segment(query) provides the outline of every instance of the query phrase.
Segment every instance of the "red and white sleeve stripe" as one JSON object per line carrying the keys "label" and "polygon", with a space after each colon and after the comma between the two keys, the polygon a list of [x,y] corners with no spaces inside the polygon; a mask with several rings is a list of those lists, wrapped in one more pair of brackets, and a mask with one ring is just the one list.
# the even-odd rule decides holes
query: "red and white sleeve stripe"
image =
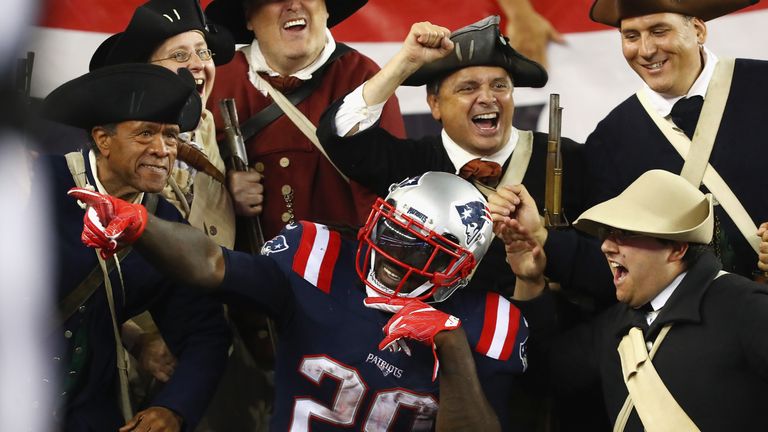
{"label": "red and white sleeve stripe", "polygon": [[475,350],[480,353],[492,358],[504,361],[508,360],[514,350],[520,319],[520,311],[507,300],[496,293],[488,293],[486,296],[486,303],[484,321],[481,335]]}
{"label": "red and white sleeve stripe", "polygon": [[341,241],[339,232],[330,231],[327,226],[302,221],[303,232],[298,249],[294,257],[292,270],[326,293],[330,293],[333,270],[339,254]]}

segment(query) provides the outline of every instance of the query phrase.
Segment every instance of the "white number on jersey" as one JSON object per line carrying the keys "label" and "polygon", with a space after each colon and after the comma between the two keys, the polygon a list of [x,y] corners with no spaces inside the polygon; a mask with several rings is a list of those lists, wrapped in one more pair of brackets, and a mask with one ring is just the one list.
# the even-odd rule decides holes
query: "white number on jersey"
{"label": "white number on jersey", "polygon": [[[290,430],[297,432],[309,431],[312,418],[342,426],[354,425],[356,416],[367,389],[365,384],[356,370],[325,356],[306,357],[298,369],[303,375],[318,385],[325,376],[331,378],[339,382],[332,407],[328,407],[310,398],[297,398],[294,404],[293,417]],[[367,432],[387,431],[396,417],[397,412],[401,407],[415,412],[415,418],[411,431],[426,431],[431,430],[438,407],[438,403],[432,395],[422,395],[397,388],[381,390],[377,393],[368,412],[363,430]]]}

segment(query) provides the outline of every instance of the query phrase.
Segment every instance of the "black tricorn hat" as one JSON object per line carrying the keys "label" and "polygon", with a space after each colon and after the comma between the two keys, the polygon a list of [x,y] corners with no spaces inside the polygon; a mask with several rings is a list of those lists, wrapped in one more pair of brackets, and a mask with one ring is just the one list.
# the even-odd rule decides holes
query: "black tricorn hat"
{"label": "black tricorn hat", "polygon": [[596,22],[619,28],[622,19],[652,14],[670,12],[699,18],[706,21],[728,14],[759,2],[759,0],[595,0],[590,10],[590,18]]}
{"label": "black tricorn hat", "polygon": [[65,83],[55,89],[43,100],[40,114],[45,118],[75,127],[89,130],[95,126],[134,120],[178,125],[183,132],[195,129],[200,120],[202,101],[196,89],[193,77],[187,69],[181,68],[177,74],[161,66],[145,63],[127,63],[100,68]]}
{"label": "black tricorn hat", "polygon": [[109,36],[97,49],[90,60],[89,71],[105,66],[123,63],[148,62],[154,50],[169,38],[184,32],[196,30],[202,32],[208,46],[214,53],[213,62],[218,65],[227,64],[234,56],[235,46],[232,36],[226,29],[207,20],[197,0],[150,0],[136,9],[125,31]]}
{"label": "black tricorn hat", "polygon": [[[254,38],[253,32],[246,27],[247,21],[244,9],[244,4],[250,0],[213,0],[205,9],[206,15],[215,21],[226,27],[233,35],[236,43],[241,44],[250,44]],[[325,0],[326,6],[329,16],[326,27],[330,28],[341,22],[366,4],[368,0]]]}
{"label": "black tricorn hat", "polygon": [[462,68],[474,66],[497,66],[505,69],[512,78],[515,87],[542,87],[546,84],[548,77],[546,70],[539,64],[525,57],[512,48],[505,37],[499,33],[499,16],[490,16],[453,32],[450,37],[455,45],[453,54],[430,63],[424,65],[404,81],[403,85],[412,86],[418,86],[427,84],[444,77]]}

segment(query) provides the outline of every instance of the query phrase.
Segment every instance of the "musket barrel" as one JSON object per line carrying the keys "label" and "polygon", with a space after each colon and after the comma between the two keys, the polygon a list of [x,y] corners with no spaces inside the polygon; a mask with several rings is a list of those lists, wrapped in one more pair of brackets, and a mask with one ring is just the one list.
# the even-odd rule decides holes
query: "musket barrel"
{"label": "musket barrel", "polygon": [[545,186],[545,200],[544,211],[545,225],[548,227],[563,227],[568,225],[562,210],[563,195],[562,192],[562,185],[563,165],[561,147],[561,131],[562,109],[559,104],[559,94],[550,94],[549,125],[547,152]]}
{"label": "musket barrel", "polygon": [[[225,139],[227,147],[231,156],[229,159],[229,168],[233,170],[242,172],[248,170],[248,160],[242,135],[239,126],[235,100],[230,98],[220,100],[220,105],[222,116],[224,123]],[[248,241],[248,246],[252,254],[259,254],[265,241],[259,218],[257,215],[256,217],[244,219],[245,229]]]}

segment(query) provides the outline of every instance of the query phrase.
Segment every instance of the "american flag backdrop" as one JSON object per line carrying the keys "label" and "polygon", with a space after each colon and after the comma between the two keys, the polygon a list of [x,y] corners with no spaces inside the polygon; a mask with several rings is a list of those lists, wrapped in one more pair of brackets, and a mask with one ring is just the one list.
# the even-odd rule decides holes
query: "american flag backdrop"
{"label": "american flag backdrop", "polygon": [[[535,9],[549,20],[567,38],[564,45],[551,44],[548,51],[550,81],[544,89],[515,89],[516,106],[547,104],[549,93],[559,93],[563,110],[562,134],[582,142],[596,124],[616,105],[639,88],[641,82],[626,64],[621,54],[619,34],[615,29],[589,21],[588,13],[592,0],[531,0]],[[91,54],[106,37],[125,28],[135,8],[146,0],[49,0],[42,10],[38,24],[32,28],[25,49],[36,52],[32,84],[32,96],[42,97],[65,81],[85,73]],[[396,52],[412,23],[419,21],[429,21],[453,30],[491,14],[502,14],[494,0],[369,0],[368,4],[350,18],[332,29],[335,38],[352,46],[382,65]],[[709,35],[706,45],[720,57],[743,57],[768,59],[768,34],[764,31],[768,22],[768,2],[764,1],[742,11],[708,22]],[[402,112],[407,115],[427,113],[424,88],[401,88],[398,92]],[[545,114],[539,118],[538,130],[546,130],[547,119]],[[204,8],[211,1],[202,0]]]}

